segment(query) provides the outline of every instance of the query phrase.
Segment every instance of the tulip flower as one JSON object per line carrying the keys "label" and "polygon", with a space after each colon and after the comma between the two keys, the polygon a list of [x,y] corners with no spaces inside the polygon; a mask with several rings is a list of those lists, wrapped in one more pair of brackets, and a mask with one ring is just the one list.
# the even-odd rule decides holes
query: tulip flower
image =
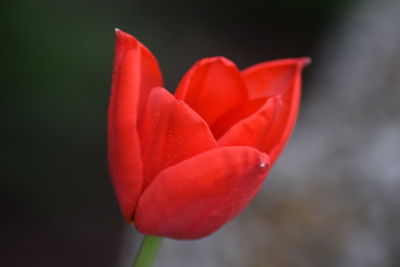
{"label": "tulip flower", "polygon": [[301,73],[304,66],[309,62],[309,58],[293,58],[264,62],[240,71],[232,61],[222,57],[205,58],[199,61],[184,75],[174,95],[163,88],[163,79],[156,59],[148,49],[131,35],[117,29],[114,67],[108,117],[108,148],[109,168],[118,201],[124,217],[128,222],[133,222],[138,230],[145,235],[160,236],[178,239],[197,239],[211,234],[233,218],[247,206],[259,190],[271,167],[276,161],[292,133],[299,109],[301,89]]}

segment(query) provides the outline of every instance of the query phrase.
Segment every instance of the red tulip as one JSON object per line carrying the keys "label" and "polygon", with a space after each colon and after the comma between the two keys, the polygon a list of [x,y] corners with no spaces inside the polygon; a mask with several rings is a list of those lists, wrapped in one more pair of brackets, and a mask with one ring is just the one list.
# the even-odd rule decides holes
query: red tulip
{"label": "red tulip", "polygon": [[258,191],[270,168],[284,147],[293,129],[299,108],[302,69],[309,62],[309,58],[286,59],[267,62],[239,71],[234,63],[223,57],[205,58],[196,63],[184,76],[174,96],[163,88],[162,76],[156,59],[146,47],[129,34],[116,29],[116,43],[114,68],[108,118],[108,145],[109,167],[119,204],[126,220],[135,222],[137,229],[144,234],[181,239],[194,239],[206,236],[218,229],[245,208]]}

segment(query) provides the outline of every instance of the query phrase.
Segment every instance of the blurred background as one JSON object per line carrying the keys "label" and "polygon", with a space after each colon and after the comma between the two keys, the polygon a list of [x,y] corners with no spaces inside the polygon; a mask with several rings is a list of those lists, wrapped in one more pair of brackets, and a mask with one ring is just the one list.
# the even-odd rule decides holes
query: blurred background
{"label": "blurred background", "polygon": [[1,98],[2,128],[1,179],[0,266],[114,266],[119,267],[130,266],[141,237],[122,220],[107,173],[106,154],[106,116],[113,59],[114,28],[118,27],[134,35],[150,48],[159,60],[169,90],[173,91],[185,71],[199,58],[221,55],[233,60],[241,68],[267,60],[287,57],[310,56],[314,63],[305,70],[303,104],[299,122],[293,137],[260,193],[245,212],[214,235],[199,241],[165,241],[155,266],[236,266],[311,267],[315,266],[362,267],[400,267],[400,14],[400,0],[331,0],[319,1],[315,0],[181,1],[103,1],[60,1],[40,0],[36,1],[2,1],[0,11],[2,25],[1,60],[2,94]]}

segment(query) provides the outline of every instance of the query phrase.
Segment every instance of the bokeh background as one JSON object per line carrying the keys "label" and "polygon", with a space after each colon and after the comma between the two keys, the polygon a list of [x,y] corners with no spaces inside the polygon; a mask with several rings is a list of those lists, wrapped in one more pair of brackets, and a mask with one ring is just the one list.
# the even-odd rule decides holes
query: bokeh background
{"label": "bokeh background", "polygon": [[310,56],[314,63],[305,70],[302,112],[293,138],[260,193],[246,211],[216,234],[199,241],[181,242],[166,239],[155,266],[238,266],[311,267],[315,266],[362,267],[400,267],[400,41],[400,0],[319,0],[178,1],[103,1],[59,1],[41,0],[36,1],[2,1],[0,11],[2,25],[1,52],[1,97],[2,131],[0,198],[1,215],[0,228],[0,266],[130,266],[141,237],[122,221],[107,173],[106,154],[106,116],[112,68],[115,26],[133,34],[150,48],[159,60],[169,90],[173,91],[183,73],[197,60],[204,57],[221,55],[231,59],[241,68],[266,60],[287,57]]}

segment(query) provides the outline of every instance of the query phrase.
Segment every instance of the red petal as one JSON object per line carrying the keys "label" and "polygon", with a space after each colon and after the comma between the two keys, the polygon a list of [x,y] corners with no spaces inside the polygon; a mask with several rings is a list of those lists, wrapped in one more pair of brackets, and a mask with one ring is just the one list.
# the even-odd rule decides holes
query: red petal
{"label": "red petal", "polygon": [[310,58],[299,58],[297,59],[287,59],[268,62],[256,65],[247,69],[242,72],[243,77],[248,88],[249,95],[251,99],[261,98],[281,95],[283,104],[282,109],[278,118],[274,122],[268,133],[265,137],[265,142],[261,150],[269,154],[271,158],[271,162],[274,163],[286,144],[294,128],[299,109],[301,92],[301,70],[310,62]]}
{"label": "red petal", "polygon": [[295,78],[300,75],[300,70],[306,65],[310,63],[310,59],[306,57],[301,58],[276,60],[262,63],[252,66],[242,71],[242,76],[247,87],[248,93],[250,99],[265,98],[273,96],[287,92],[292,85]]}
{"label": "red petal", "polygon": [[282,106],[282,102],[280,96],[276,96],[268,99],[262,107],[256,112],[250,116],[240,121],[234,125],[217,141],[220,146],[249,146],[254,147],[258,149],[263,149],[270,129],[273,123],[279,115]]}
{"label": "red petal", "polygon": [[120,206],[124,216],[128,220],[132,219],[137,200],[142,189],[142,176],[141,169],[142,165],[140,153],[140,144],[137,129],[138,120],[149,92],[152,87],[162,85],[161,76],[157,62],[151,53],[139,42],[133,36],[116,29],[116,42],[114,67],[108,117],[108,149],[109,169]]}
{"label": "red petal", "polygon": [[254,100],[248,101],[241,106],[234,109],[227,113],[214,123],[210,127],[212,132],[217,140],[226,133],[226,131],[232,127],[233,125],[257,112],[265,103],[267,101],[264,99],[256,99]]}
{"label": "red petal", "polygon": [[166,90],[162,88],[154,88],[150,95],[142,126],[140,129],[140,135],[142,143],[144,167],[143,171],[144,181],[144,189],[148,186],[157,174],[162,170],[195,155],[208,150],[216,148],[217,144],[205,121],[200,116],[181,100],[178,100]]}
{"label": "red petal", "polygon": [[140,198],[135,218],[137,228],[144,234],[162,236],[178,239],[194,239],[204,237],[214,232],[230,220],[246,207],[258,191],[269,170],[270,165],[268,156],[251,147],[224,147],[205,152],[180,163],[161,172]]}
{"label": "red petal", "polygon": [[204,118],[209,125],[210,125],[226,113],[243,102],[247,100],[247,92],[239,71],[231,61],[222,57],[213,57],[204,59],[196,63],[188,72],[184,77],[179,85],[175,94],[177,99],[181,99],[195,110],[198,114]]}

